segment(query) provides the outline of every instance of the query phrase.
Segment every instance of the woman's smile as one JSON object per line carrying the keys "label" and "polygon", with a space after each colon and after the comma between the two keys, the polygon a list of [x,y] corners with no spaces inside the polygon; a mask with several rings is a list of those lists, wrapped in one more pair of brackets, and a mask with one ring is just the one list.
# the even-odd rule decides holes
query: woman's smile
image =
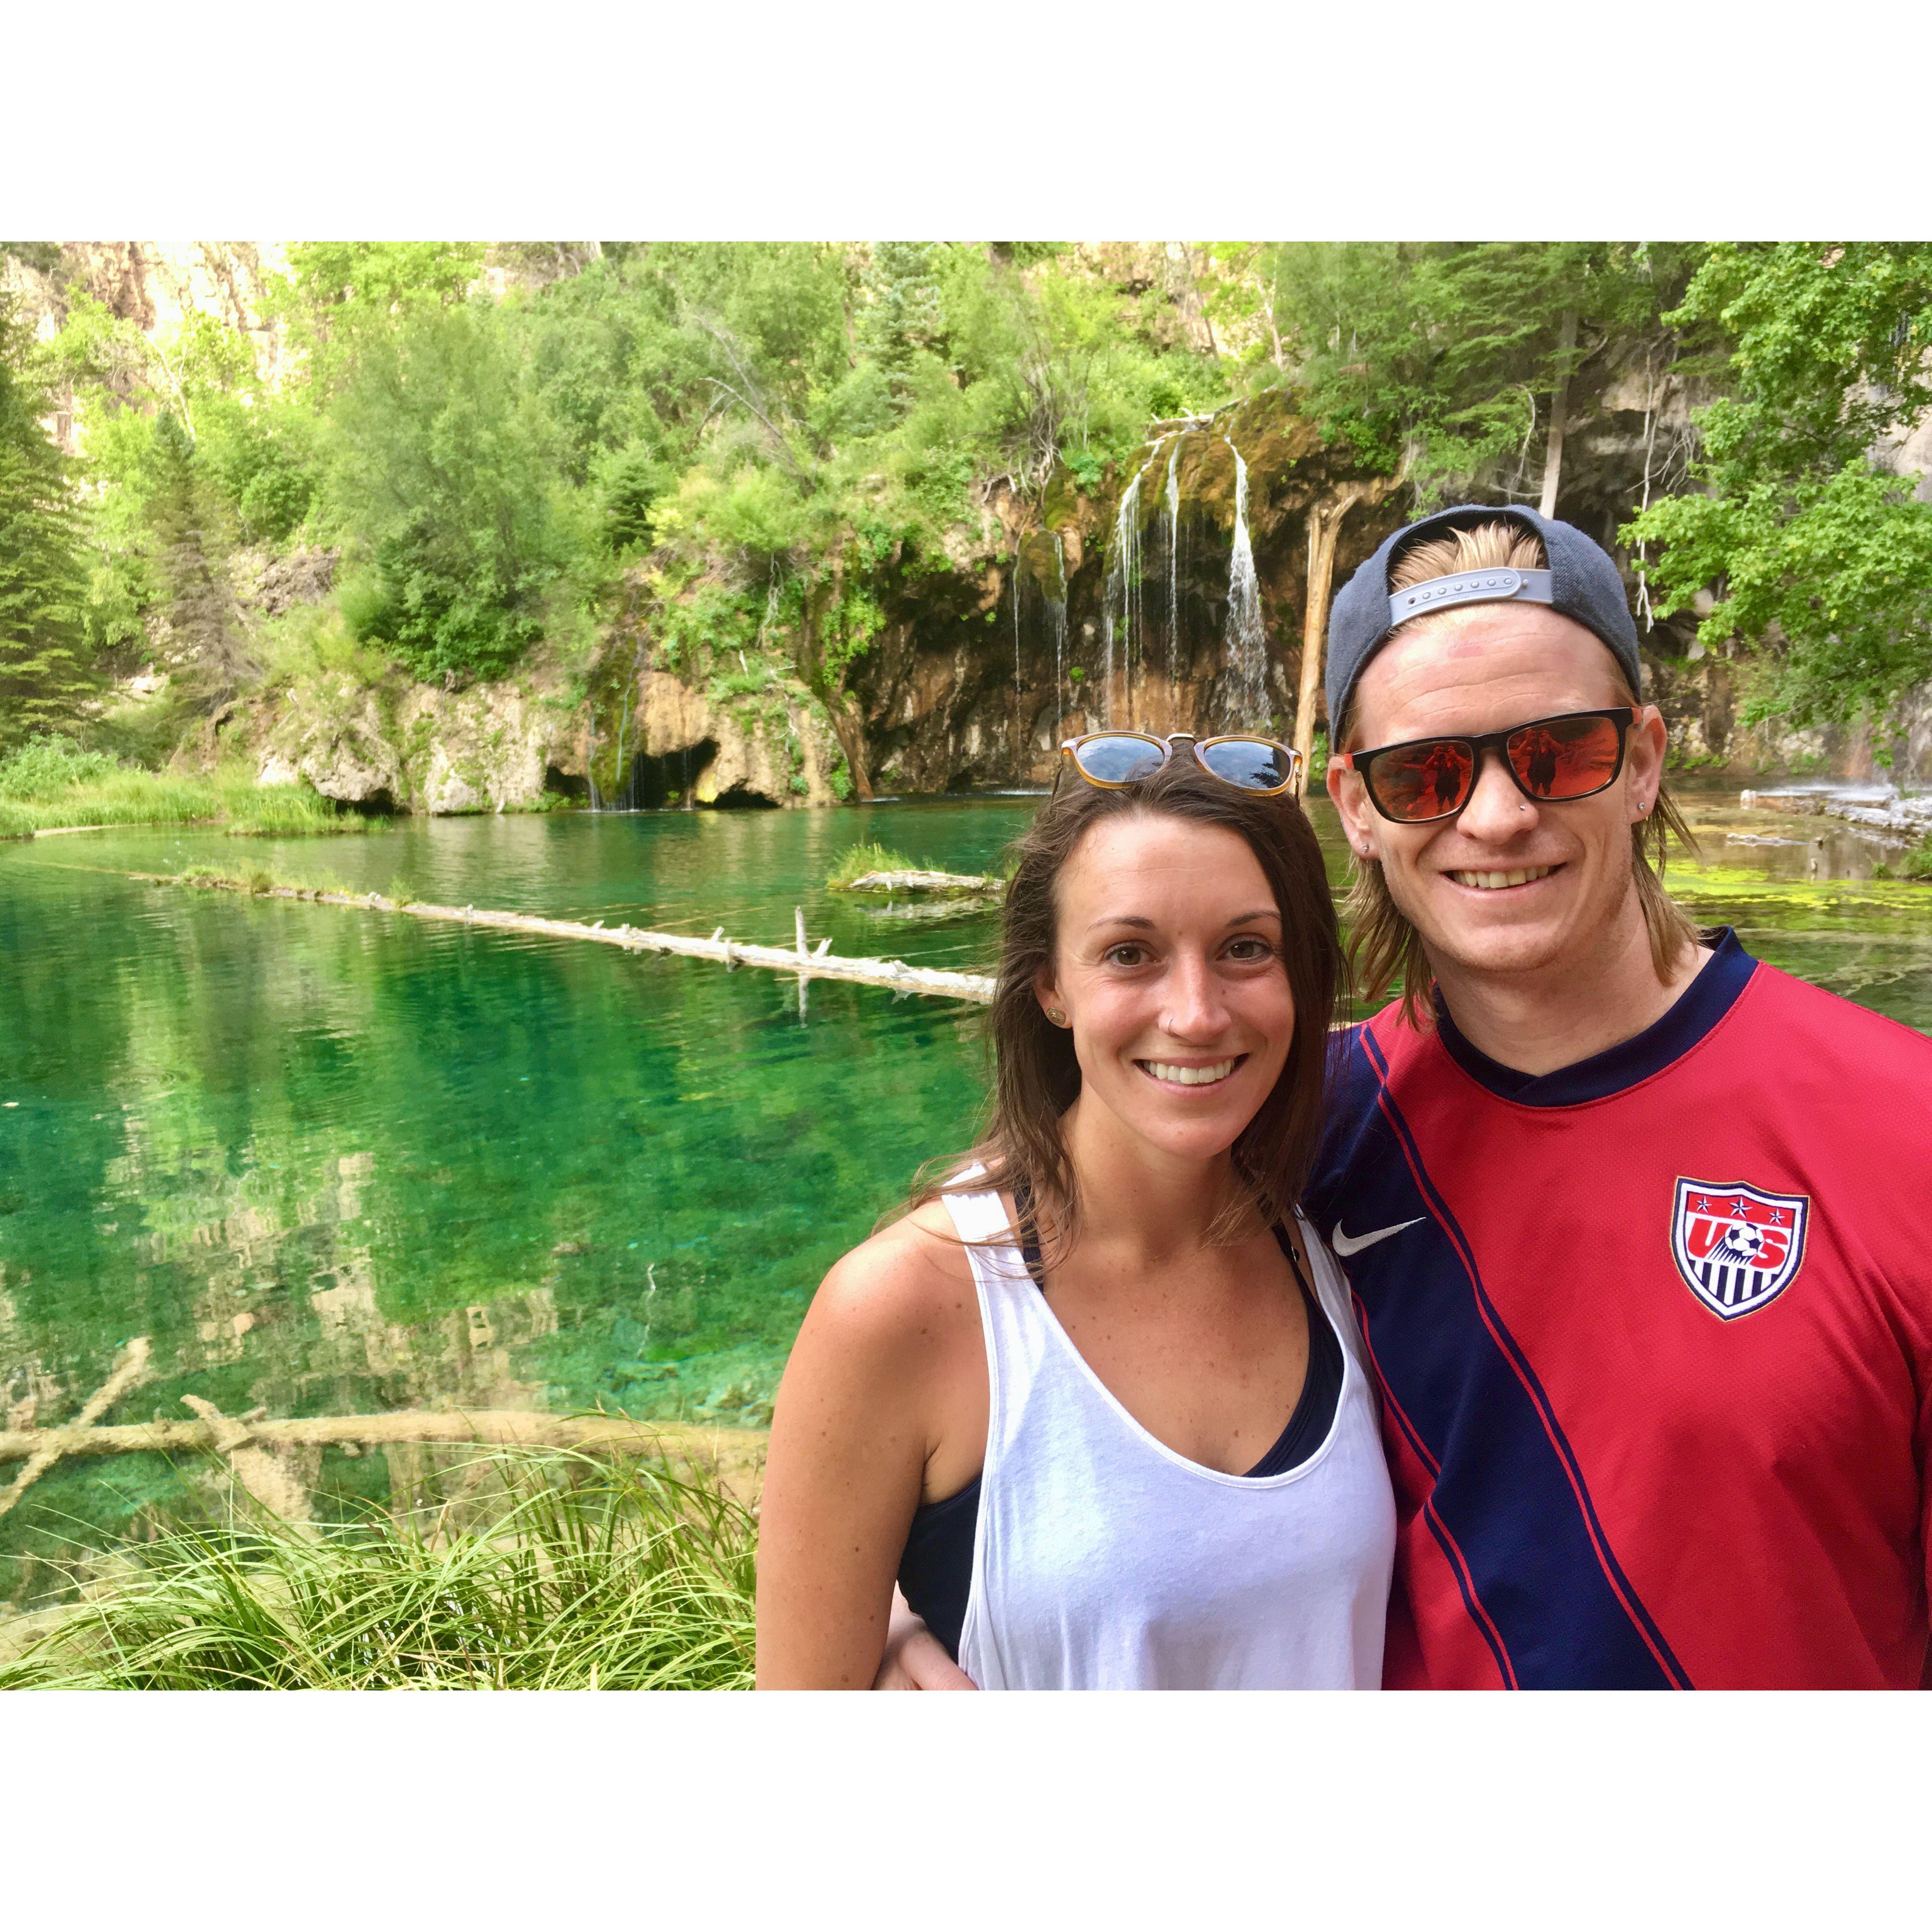
{"label": "woman's smile", "polygon": [[1142,1072],[1165,1087],[1198,1089],[1218,1087],[1226,1083],[1249,1056],[1241,1053],[1211,1061],[1136,1059],[1134,1063]]}

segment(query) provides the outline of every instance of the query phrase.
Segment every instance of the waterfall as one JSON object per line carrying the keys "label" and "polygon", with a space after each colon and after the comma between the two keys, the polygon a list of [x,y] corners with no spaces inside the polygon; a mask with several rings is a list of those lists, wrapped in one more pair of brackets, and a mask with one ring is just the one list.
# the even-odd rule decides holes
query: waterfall
{"label": "waterfall", "polygon": [[[614,766],[612,802],[604,808],[613,810],[629,809],[633,802],[629,795],[631,788],[626,776],[625,753],[629,718],[631,692],[627,688],[620,714],[616,758]],[[616,802],[621,797],[622,803]]]}
{"label": "waterfall", "polygon": [[1178,513],[1180,499],[1177,461],[1185,430],[1175,435],[1167,470],[1165,490],[1168,541],[1168,658],[1170,684],[1178,693],[1178,593],[1180,568]]}
{"label": "waterfall", "polygon": [[1132,685],[1135,647],[1141,624],[1142,597],[1141,538],[1138,510],[1141,473],[1138,470],[1120,500],[1113,534],[1112,553],[1104,597],[1103,614],[1106,653],[1103,720],[1106,728],[1113,725],[1112,699],[1114,676],[1114,608],[1118,596],[1130,725],[1133,722]]}
{"label": "waterfall", "polygon": [[626,763],[626,742],[629,724],[633,720],[638,679],[644,674],[645,640],[640,637],[634,655],[631,676],[625,688],[624,706],[620,715],[616,760],[614,770],[614,782],[621,780],[623,788],[622,806],[596,807],[601,809],[619,809],[628,812],[637,810],[634,754],[628,766]]}
{"label": "waterfall", "polygon": [[1228,724],[1237,728],[1261,730],[1268,724],[1265,638],[1262,620],[1258,583],[1246,520],[1247,468],[1240,453],[1229,440],[1236,466],[1235,520],[1224,642],[1228,670],[1224,707]]}
{"label": "waterfall", "polygon": [[1014,778],[1016,784],[1024,782],[1025,762],[1025,749],[1022,720],[1021,622],[1021,578],[1019,548],[1016,540],[1013,560],[1012,582],[1014,668],[1013,698],[1014,716]]}
{"label": "waterfall", "polygon": [[1052,533],[1055,554],[1058,594],[1048,593],[1048,625],[1053,642],[1054,657],[1055,729],[1054,752],[1057,760],[1064,726],[1061,704],[1063,665],[1066,635],[1066,583],[1062,537],[1058,531]]}

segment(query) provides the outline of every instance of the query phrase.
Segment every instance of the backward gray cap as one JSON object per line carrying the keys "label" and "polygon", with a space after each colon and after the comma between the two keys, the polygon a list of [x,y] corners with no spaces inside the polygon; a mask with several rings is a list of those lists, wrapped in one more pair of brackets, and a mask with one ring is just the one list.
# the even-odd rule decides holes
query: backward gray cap
{"label": "backward gray cap", "polygon": [[[1334,601],[1329,626],[1325,679],[1330,734],[1337,730],[1362,670],[1400,624],[1430,611],[1478,602],[1514,601],[1544,604],[1585,626],[1602,640],[1622,668],[1633,692],[1642,695],[1642,674],[1637,634],[1620,574],[1608,552],[1575,527],[1520,506],[1463,505],[1434,513],[1395,532],[1353,574]],[[1417,541],[1496,520],[1518,523],[1540,536],[1548,561],[1546,570],[1489,569],[1460,572],[1392,594],[1388,578],[1396,551]]]}

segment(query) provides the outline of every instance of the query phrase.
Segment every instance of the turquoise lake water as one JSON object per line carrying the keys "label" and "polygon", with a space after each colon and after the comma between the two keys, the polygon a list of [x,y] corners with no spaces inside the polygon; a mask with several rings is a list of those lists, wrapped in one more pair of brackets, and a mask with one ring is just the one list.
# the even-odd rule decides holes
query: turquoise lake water
{"label": "turquoise lake water", "polygon": [[[790,944],[795,906],[835,949],[956,967],[986,964],[995,928],[992,913],[874,909],[822,884],[848,845],[873,837],[950,870],[988,870],[1033,802],[993,798],[814,812],[706,812],[411,820],[364,837],[269,842],[163,830],[80,835],[0,846],[0,1421],[56,1423],[71,1415],[132,1335],[152,1337],[157,1372],[110,1418],[184,1418],[184,1394],[282,1417],[424,1406],[579,1407],[759,1424],[810,1293],[830,1263],[901,1198],[916,1166],[969,1138],[982,1090],[979,1008],[819,982],[802,1017],[796,983],[768,974],[324,907],[136,884],[119,874],[201,863],[553,915]],[[1829,878],[1871,868],[1869,851],[1728,809],[1736,790],[1709,788],[1699,802],[1712,867],[1678,875],[1700,920],[1736,923],[1759,955],[1932,1030],[1932,890]],[[171,1502],[178,1478],[158,1457],[121,1457],[112,1467],[62,1465],[0,1528],[0,1604],[26,1592],[36,1550],[122,1530],[143,1509]],[[377,1485],[376,1458],[330,1468],[346,1488]],[[1324,802],[1317,818],[1337,870],[1339,847]]]}

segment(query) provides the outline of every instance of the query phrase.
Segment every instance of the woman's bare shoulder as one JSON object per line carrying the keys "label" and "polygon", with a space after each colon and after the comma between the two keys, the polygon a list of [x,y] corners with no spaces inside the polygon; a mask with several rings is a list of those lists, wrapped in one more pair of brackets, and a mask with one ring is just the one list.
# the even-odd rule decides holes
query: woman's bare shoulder
{"label": "woman's bare shoulder", "polygon": [[935,1199],[920,1204],[842,1257],[826,1276],[814,1303],[814,1312],[877,1334],[928,1330],[934,1321],[975,1305],[975,1294],[968,1254],[943,1202]]}

